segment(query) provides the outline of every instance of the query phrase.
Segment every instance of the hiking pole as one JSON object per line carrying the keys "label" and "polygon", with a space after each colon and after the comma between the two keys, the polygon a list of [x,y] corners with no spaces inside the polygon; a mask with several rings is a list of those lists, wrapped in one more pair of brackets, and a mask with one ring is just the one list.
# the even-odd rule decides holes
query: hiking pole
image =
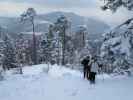
{"label": "hiking pole", "polygon": [[103,71],[102,72],[103,81],[104,83],[104,78]]}
{"label": "hiking pole", "polygon": [[102,68],[101,67],[102,77],[103,83],[104,81],[104,77]]}

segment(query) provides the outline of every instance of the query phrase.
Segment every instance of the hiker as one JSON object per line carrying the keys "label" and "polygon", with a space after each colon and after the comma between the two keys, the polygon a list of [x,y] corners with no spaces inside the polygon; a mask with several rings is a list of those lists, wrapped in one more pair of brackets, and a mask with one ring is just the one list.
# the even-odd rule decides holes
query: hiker
{"label": "hiker", "polygon": [[89,65],[90,59],[92,57],[88,56],[84,58],[81,62],[81,64],[85,67],[83,69],[84,75],[84,79],[87,78],[89,80],[90,67]]}
{"label": "hiker", "polygon": [[96,58],[93,57],[91,60],[91,65],[89,79],[91,84],[94,84],[95,82],[95,77],[98,72],[99,67],[97,62]]}

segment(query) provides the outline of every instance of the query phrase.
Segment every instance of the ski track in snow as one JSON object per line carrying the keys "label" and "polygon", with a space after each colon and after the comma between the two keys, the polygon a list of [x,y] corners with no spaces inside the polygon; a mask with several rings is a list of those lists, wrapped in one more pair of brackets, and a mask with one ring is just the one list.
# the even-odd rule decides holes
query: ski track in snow
{"label": "ski track in snow", "polygon": [[131,77],[117,77],[113,78],[107,75],[104,75],[104,81],[102,78],[103,76],[98,76],[95,85],[90,85],[89,81],[83,79],[80,72],[64,68],[58,68],[57,66],[51,69],[48,74],[42,72],[42,68],[47,65],[39,65],[36,67],[28,67],[24,69],[24,74],[22,75],[7,75],[5,80],[4,81],[0,81],[0,100],[132,100],[133,98],[133,94],[132,96],[133,90],[133,85],[132,87],[133,82],[133,78]]}

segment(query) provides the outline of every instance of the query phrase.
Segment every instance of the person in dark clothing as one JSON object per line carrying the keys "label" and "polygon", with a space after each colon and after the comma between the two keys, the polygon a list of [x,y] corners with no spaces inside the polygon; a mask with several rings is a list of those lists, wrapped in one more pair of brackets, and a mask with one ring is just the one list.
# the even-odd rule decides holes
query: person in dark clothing
{"label": "person in dark clothing", "polygon": [[90,56],[88,56],[82,60],[81,64],[84,66],[83,71],[84,75],[84,79],[87,78],[89,80],[90,67],[89,64],[90,60]]}
{"label": "person in dark clothing", "polygon": [[95,84],[95,80],[96,72],[90,72],[90,74],[89,79],[91,84]]}

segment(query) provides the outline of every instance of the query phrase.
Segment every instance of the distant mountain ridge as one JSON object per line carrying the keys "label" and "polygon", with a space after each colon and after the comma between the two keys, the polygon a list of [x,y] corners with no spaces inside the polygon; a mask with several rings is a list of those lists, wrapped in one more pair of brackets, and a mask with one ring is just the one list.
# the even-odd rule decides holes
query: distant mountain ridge
{"label": "distant mountain ridge", "polygon": [[[75,31],[77,26],[80,25],[86,25],[90,34],[98,34],[102,33],[106,30],[109,29],[109,26],[105,23],[99,20],[93,19],[94,18],[89,18],[81,16],[78,15],[74,13],[62,12],[52,12],[50,13],[38,15],[36,17],[35,31],[38,32],[46,32],[48,31],[48,27],[50,23],[54,23],[56,20],[60,15],[64,15],[71,21],[72,31]],[[5,17],[0,17],[0,26],[1,26],[7,29],[9,31],[7,32],[15,33],[26,32],[30,32],[32,29],[32,27],[30,23],[24,23],[26,24],[20,23],[20,19],[19,18],[11,17],[13,18]]]}

